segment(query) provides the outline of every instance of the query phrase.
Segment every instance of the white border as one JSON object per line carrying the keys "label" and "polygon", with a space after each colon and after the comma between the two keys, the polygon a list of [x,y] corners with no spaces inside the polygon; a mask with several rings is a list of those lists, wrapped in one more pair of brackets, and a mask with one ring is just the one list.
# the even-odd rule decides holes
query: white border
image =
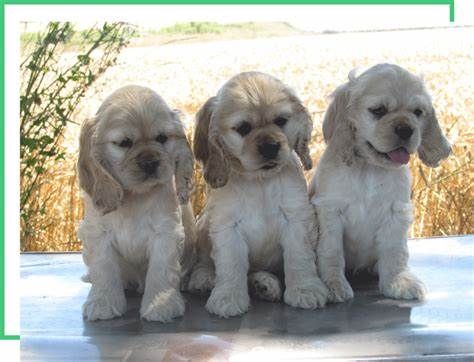
{"label": "white border", "polygon": [[64,21],[72,21],[86,27],[96,22],[109,21],[127,21],[151,28],[157,28],[178,22],[195,21],[236,22],[257,21],[284,21],[306,30],[320,31],[329,30],[357,30],[449,26],[449,5],[443,5],[284,5],[119,5],[115,6],[99,5],[92,6],[66,5],[46,5],[42,6],[21,6],[21,20],[33,22],[46,22],[52,19]]}
{"label": "white border", "polygon": [[[6,334],[19,334],[20,329],[19,276],[19,135],[19,43],[20,21],[46,22],[52,20],[73,21],[86,26],[91,23],[96,22],[119,20],[142,24],[146,27],[156,28],[180,21],[204,20],[222,22],[261,21],[286,21],[304,29],[319,31],[327,29],[335,30],[393,28],[432,26],[473,25],[474,2],[467,0],[455,0],[456,23],[449,23],[449,6],[388,6],[348,6],[300,5],[294,6],[276,5],[226,6],[206,5],[193,6],[187,5],[113,6],[87,5],[5,5],[5,179],[5,236],[6,248],[5,252],[6,268]],[[11,345],[18,345],[18,341],[7,341],[0,344],[2,350],[7,343],[11,352]]]}

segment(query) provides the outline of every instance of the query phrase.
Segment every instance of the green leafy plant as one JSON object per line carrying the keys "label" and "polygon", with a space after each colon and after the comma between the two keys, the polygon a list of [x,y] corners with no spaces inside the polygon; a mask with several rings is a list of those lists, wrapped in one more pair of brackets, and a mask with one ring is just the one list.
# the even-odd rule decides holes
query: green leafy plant
{"label": "green leafy plant", "polygon": [[29,54],[25,58],[20,65],[21,76],[20,113],[20,155],[21,159],[20,174],[21,189],[20,194],[21,218],[21,250],[27,249],[29,243],[34,242],[35,236],[42,228],[34,222],[38,215],[45,214],[50,196],[40,192],[41,188],[48,182],[47,171],[51,163],[63,159],[65,154],[61,143],[64,130],[67,124],[73,121],[73,115],[80,101],[89,87],[106,69],[114,64],[120,51],[127,45],[135,32],[134,28],[124,23],[107,23],[79,32],[82,45],[76,53],[65,52],[69,40],[78,38],[77,32],[69,22],[52,22],[47,25],[46,30],[38,34]]}

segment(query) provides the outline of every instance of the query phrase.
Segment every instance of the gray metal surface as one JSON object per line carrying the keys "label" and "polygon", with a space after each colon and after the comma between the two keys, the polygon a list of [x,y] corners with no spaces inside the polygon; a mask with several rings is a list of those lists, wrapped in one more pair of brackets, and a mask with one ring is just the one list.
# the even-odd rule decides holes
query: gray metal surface
{"label": "gray metal surface", "polygon": [[427,302],[421,303],[385,299],[378,294],[375,280],[360,278],[352,281],[357,294],[352,302],[330,305],[321,310],[311,311],[296,309],[281,304],[253,301],[251,310],[242,317],[224,320],[208,314],[204,308],[206,297],[186,295],[187,307],[185,316],[168,325],[141,321],[138,316],[139,296],[128,296],[128,312],[123,318],[98,322],[86,322],[82,319],[81,308],[90,286],[79,280],[84,270],[80,254],[22,254],[21,259],[21,356],[23,360],[124,360],[128,361],[169,360],[284,360],[327,358],[348,359],[453,360],[474,358],[474,236],[414,240],[410,241],[411,268],[426,284],[429,292]]}

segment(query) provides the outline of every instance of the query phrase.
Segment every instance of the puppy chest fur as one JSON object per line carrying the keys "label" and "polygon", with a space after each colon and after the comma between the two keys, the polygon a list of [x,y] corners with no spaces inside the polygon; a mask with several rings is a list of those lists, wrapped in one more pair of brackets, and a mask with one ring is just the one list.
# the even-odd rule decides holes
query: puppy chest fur
{"label": "puppy chest fur", "polygon": [[139,292],[144,292],[139,315],[144,319],[165,322],[184,313],[184,301],[179,291],[182,275],[192,262],[194,232],[192,222],[193,216],[188,202],[193,172],[193,157],[177,112],[170,109],[163,99],[150,88],[131,85],[117,90],[105,99],[95,116],[85,121],[81,129],[78,168],[80,185],[84,192],[85,204],[85,216],[79,230],[79,236],[83,243],[83,258],[88,270],[84,280],[90,281],[92,285],[83,308],[83,316],[88,320],[109,319],[126,313],[127,303],[123,288],[136,287]]}
{"label": "puppy chest fur", "polygon": [[[144,200],[134,200],[134,205],[128,210],[122,210],[122,214],[117,219],[113,220],[115,232],[115,245],[117,249],[124,258],[134,264],[141,265],[147,258],[148,254],[155,245],[157,236],[161,233],[177,232],[177,240],[180,250],[182,250],[184,235],[180,215],[176,204],[176,213],[170,214],[169,210],[164,210],[156,205],[163,201],[164,195],[158,196],[158,195]],[[173,230],[171,230],[169,225],[173,225]],[[174,191],[169,190],[170,193]]]}
{"label": "puppy chest fur", "polygon": [[340,302],[351,299],[354,294],[344,275],[344,269],[356,269],[368,267],[375,263],[379,277],[379,289],[387,297],[407,299],[423,299],[424,286],[409,270],[407,236],[412,217],[409,194],[410,184],[408,165],[411,155],[416,153],[427,166],[434,167],[452,151],[440,127],[429,95],[420,78],[394,64],[378,64],[356,77],[350,73],[348,82],[337,88],[323,120],[323,133],[328,146],[319,164],[313,183],[312,193],[318,216],[320,233],[317,250],[320,274],[330,291],[330,300]]}
{"label": "puppy chest fur", "polygon": [[[246,312],[249,306],[248,276],[252,285],[255,280],[266,284],[271,279],[275,292],[267,295],[266,300],[278,300],[281,295],[278,279],[267,272],[284,268],[286,289],[283,298],[287,304],[304,308],[316,308],[324,305],[328,292],[316,274],[314,254],[308,241],[314,214],[308,199],[306,185],[301,168],[310,169],[312,164],[308,146],[312,127],[310,115],[293,90],[277,79],[269,75],[257,72],[245,72],[237,75],[224,84],[217,94],[206,102],[196,116],[197,123],[194,141],[195,157],[202,162],[204,178],[212,189],[203,217],[198,245],[200,259],[190,278],[190,289],[205,290],[214,287],[206,304],[207,311],[223,317],[235,316]],[[257,275],[248,275],[248,271],[265,272]]]}
{"label": "puppy chest fur", "polygon": [[[150,254],[155,246],[159,235],[175,233],[180,254],[183,248],[184,240],[184,233],[178,206],[176,202],[176,213],[171,213],[165,208],[156,207],[161,203],[174,201],[168,200],[174,191],[172,188],[161,187],[152,193],[141,195],[135,195],[127,201],[123,207],[102,217],[99,224],[95,217],[95,210],[87,205],[91,202],[86,196],[86,215],[81,226],[81,233],[89,233],[94,230],[108,236],[107,238],[118,254],[123,272],[126,273],[129,267],[145,273],[148,263]],[[84,237],[84,248],[86,253],[97,246],[92,245],[95,240],[88,242],[90,238]],[[88,253],[92,258],[94,253]],[[129,279],[126,274],[123,279]]]}
{"label": "puppy chest fur", "polygon": [[380,245],[378,238],[380,230],[390,225],[395,228],[407,231],[412,219],[409,195],[410,189],[410,179],[407,167],[399,169],[387,170],[376,166],[356,164],[350,167],[341,165],[329,172],[323,168],[316,173],[313,186],[316,190],[316,196],[311,200],[318,211],[318,217],[325,217],[324,213],[329,209],[331,214],[337,217],[343,228],[343,240],[344,254],[347,269],[354,270],[373,266],[377,261],[377,257]]}
{"label": "puppy chest fur", "polygon": [[242,178],[234,179],[221,189],[214,190],[209,201],[212,206],[210,210],[210,234],[221,231],[227,228],[234,228],[241,236],[247,245],[250,266],[250,270],[258,270],[281,271],[283,263],[283,256],[280,238],[285,228],[290,228],[293,223],[306,223],[308,227],[308,233],[312,224],[313,212],[308,200],[304,180],[296,178],[294,173],[288,170],[283,170],[279,174],[271,178],[260,180],[246,180]]}

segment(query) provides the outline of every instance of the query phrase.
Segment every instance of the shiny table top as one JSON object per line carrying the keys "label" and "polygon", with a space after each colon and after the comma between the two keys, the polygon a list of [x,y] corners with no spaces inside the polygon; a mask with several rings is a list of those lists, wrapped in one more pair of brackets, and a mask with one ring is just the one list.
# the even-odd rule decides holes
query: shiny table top
{"label": "shiny table top", "polygon": [[251,310],[242,317],[223,319],[208,314],[204,307],[207,298],[185,294],[187,304],[185,316],[169,324],[141,321],[138,316],[140,298],[136,295],[128,295],[128,311],[124,317],[108,321],[85,322],[81,314],[81,307],[91,285],[79,281],[84,269],[80,254],[21,254],[21,356],[23,360],[122,360],[126,361],[189,360],[283,360],[334,359],[445,360],[474,359],[474,236],[413,240],[409,242],[411,256],[410,263],[412,269],[425,283],[428,289],[427,300],[423,303],[391,300],[378,295],[375,279],[360,278],[352,280],[355,290],[355,299],[351,302],[330,305],[320,310],[308,311],[277,304],[253,300]]}

